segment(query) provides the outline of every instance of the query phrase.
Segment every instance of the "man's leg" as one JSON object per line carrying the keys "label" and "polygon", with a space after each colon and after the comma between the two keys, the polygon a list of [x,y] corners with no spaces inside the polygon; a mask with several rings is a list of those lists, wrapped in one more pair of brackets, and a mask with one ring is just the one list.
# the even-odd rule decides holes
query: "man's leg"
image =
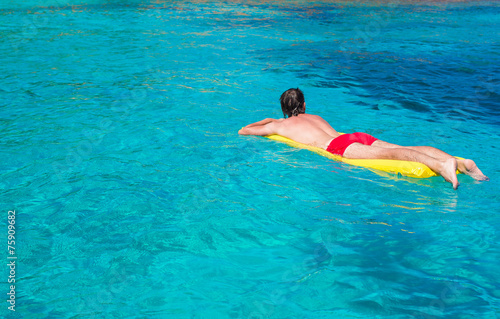
{"label": "man's leg", "polygon": [[349,159],[383,159],[400,160],[418,162],[427,165],[430,169],[439,174],[447,181],[451,183],[454,189],[457,189],[459,185],[456,174],[457,166],[458,164],[456,159],[451,156],[445,160],[436,158],[409,148],[384,147],[363,145],[359,143],[354,143],[346,148],[343,156]]}
{"label": "man's leg", "polygon": [[[453,156],[438,149],[433,147],[427,146],[402,146],[394,144],[379,140],[377,140],[371,145],[373,146],[387,148],[400,148],[409,149],[423,153],[427,155],[435,158],[439,160],[444,161],[448,160],[449,158],[453,158]],[[464,174],[468,175],[472,177],[477,180],[489,180],[489,178],[485,176],[477,166],[473,160],[467,159],[457,159],[457,166],[458,170]]]}
{"label": "man's leg", "polygon": [[395,144],[389,143],[381,140],[377,140],[371,145],[374,146],[386,148],[403,148],[410,149],[423,153],[427,155],[435,158],[439,160],[446,160],[452,157],[454,157],[453,156],[438,149],[433,147],[427,146],[402,146]]}

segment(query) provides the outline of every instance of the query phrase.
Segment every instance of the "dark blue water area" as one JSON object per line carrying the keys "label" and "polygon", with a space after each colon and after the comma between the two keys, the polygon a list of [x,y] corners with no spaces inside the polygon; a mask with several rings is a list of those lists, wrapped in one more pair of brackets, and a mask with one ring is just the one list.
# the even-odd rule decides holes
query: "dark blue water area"
{"label": "dark blue water area", "polygon": [[[292,46],[280,47],[261,53],[263,60],[271,59],[278,65],[292,65],[298,61],[308,64],[301,70],[296,70],[297,77],[314,82],[313,86],[331,88],[350,88],[352,94],[373,99],[391,100],[395,103],[390,106],[428,114],[430,121],[438,122],[445,117],[466,122],[470,120],[499,125],[500,121],[499,34],[498,29],[500,8],[490,3],[464,4],[450,5],[445,3],[431,6],[415,6],[402,3],[368,9],[364,6],[347,7],[340,5],[320,6],[305,14],[302,8],[289,11],[298,18],[307,21],[306,33],[325,34],[328,40],[305,42]],[[379,109],[377,104],[366,105],[365,101],[358,101],[359,105]]]}

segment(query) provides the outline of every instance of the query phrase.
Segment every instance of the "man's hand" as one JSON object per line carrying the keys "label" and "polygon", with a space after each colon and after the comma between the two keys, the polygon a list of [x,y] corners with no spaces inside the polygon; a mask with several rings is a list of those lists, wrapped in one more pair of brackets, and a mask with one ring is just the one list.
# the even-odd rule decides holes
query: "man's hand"
{"label": "man's hand", "polygon": [[238,133],[241,135],[250,135],[265,136],[273,134],[276,134],[277,124],[284,119],[278,120],[270,118],[266,118],[266,119],[250,124],[241,129]]}

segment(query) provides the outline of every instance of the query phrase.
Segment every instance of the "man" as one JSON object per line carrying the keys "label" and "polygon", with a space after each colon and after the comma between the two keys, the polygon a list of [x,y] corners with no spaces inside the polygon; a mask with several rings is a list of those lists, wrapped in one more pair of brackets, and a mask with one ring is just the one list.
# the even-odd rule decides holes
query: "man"
{"label": "man", "polygon": [[238,132],[242,135],[252,135],[265,136],[273,134],[277,134],[307,145],[315,146],[326,150],[333,154],[339,155],[349,159],[388,159],[418,162],[426,165],[435,172],[439,174],[456,189],[459,185],[456,174],[457,169],[461,172],[471,176],[477,180],[489,180],[470,159],[458,160],[452,156],[436,148],[427,146],[416,146],[406,147],[385,142],[365,133],[340,134],[323,119],[315,115],[305,114],[306,104],[302,90],[293,88],[284,92],[280,98],[281,106],[285,119],[266,119],[246,126]]}

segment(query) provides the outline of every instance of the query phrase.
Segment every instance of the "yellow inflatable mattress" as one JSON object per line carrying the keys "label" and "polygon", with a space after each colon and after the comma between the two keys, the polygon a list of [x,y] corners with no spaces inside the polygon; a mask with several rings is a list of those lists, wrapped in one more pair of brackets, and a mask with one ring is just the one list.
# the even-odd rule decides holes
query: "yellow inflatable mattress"
{"label": "yellow inflatable mattress", "polygon": [[290,146],[309,150],[331,159],[353,165],[368,168],[411,177],[420,178],[426,178],[435,176],[439,176],[426,165],[416,162],[394,160],[374,159],[349,159],[341,157],[342,156],[332,154],[324,149],[300,143],[279,135],[270,135],[266,138],[286,143]]}

